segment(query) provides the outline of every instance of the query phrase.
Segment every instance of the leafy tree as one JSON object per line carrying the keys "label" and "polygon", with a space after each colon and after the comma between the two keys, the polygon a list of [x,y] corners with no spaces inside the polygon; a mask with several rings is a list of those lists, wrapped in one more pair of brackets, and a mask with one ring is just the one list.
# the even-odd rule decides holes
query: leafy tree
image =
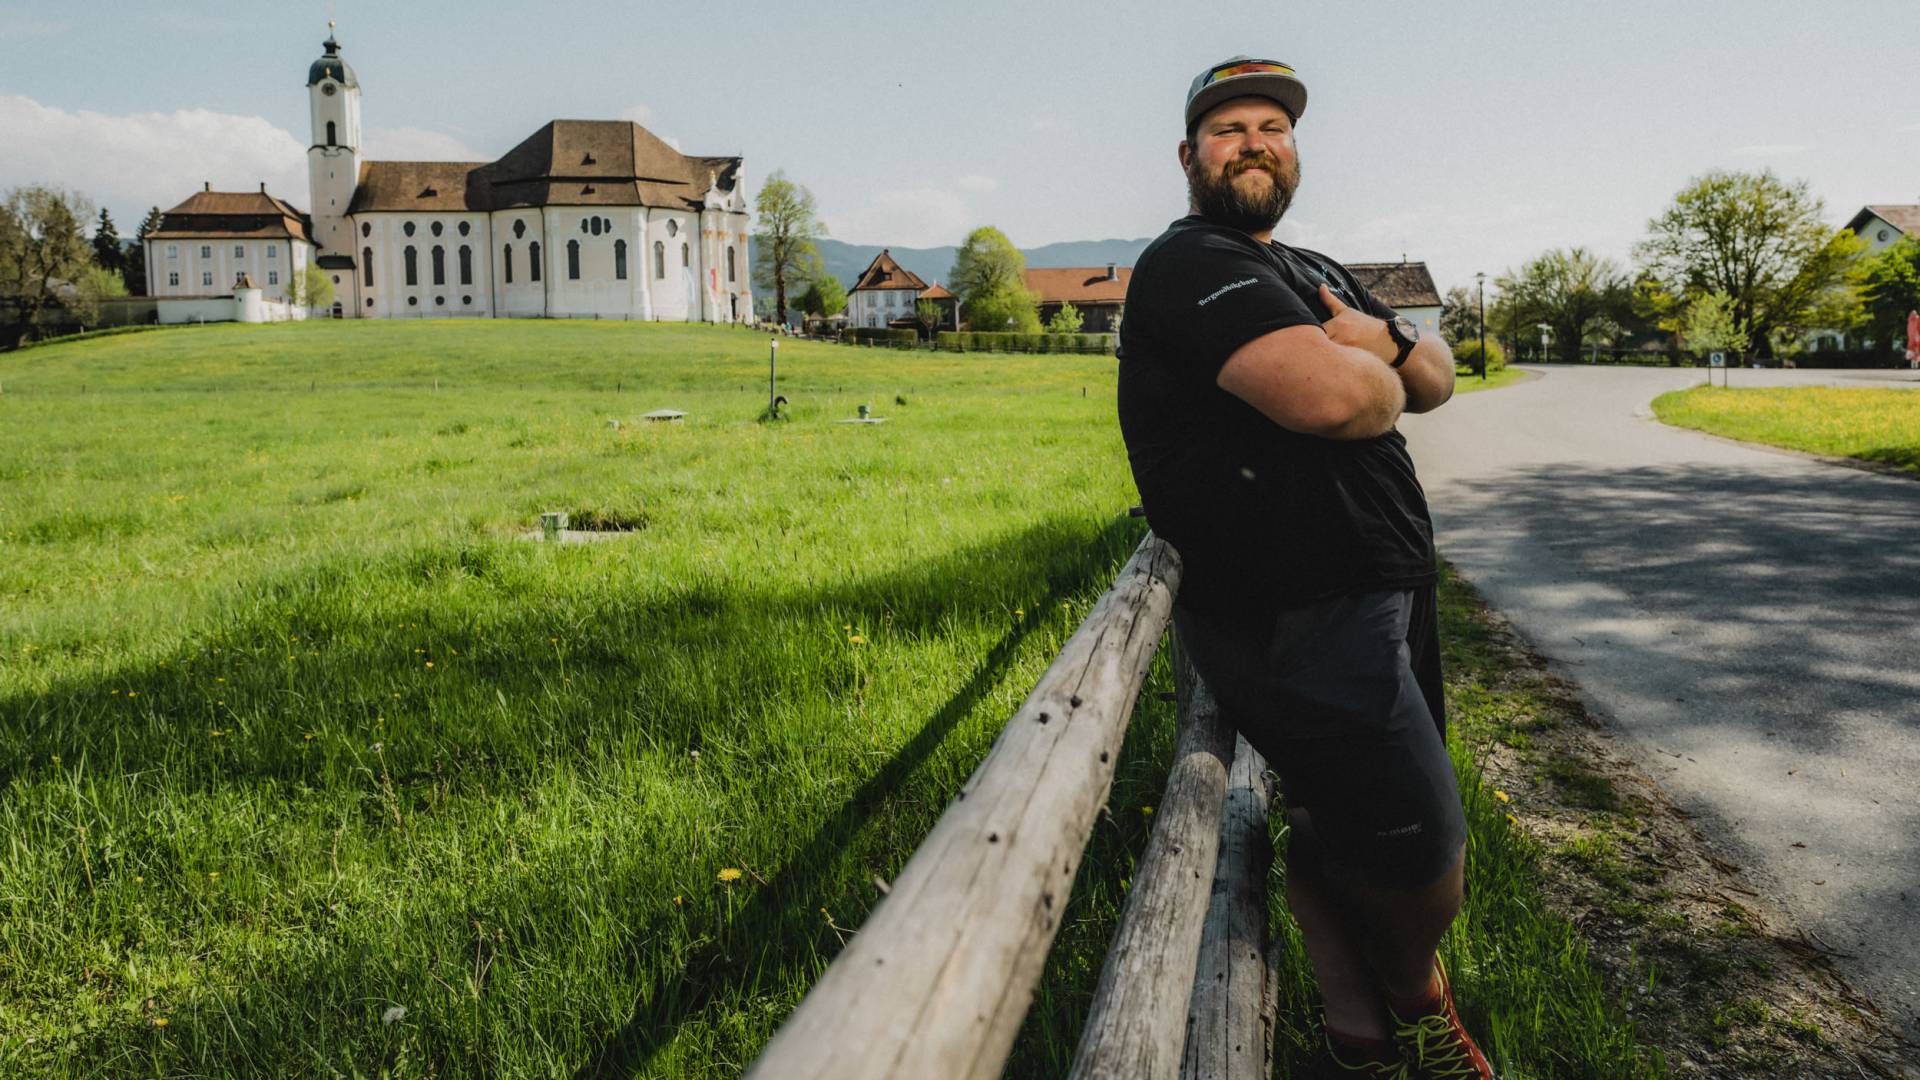
{"label": "leafy tree", "polygon": [[819,317],[830,317],[845,310],[847,301],[845,288],[832,274],[822,272],[815,275],[797,302],[799,309],[807,314]]}
{"label": "leafy tree", "polygon": [[1908,312],[1920,309],[1920,238],[1909,236],[1876,254],[1861,261],[1853,277],[1865,309],[1860,332],[1877,346],[1904,350]]}
{"label": "leafy tree", "polygon": [[1524,265],[1518,273],[1509,270],[1497,280],[1501,296],[1489,318],[1496,312],[1510,347],[1533,339],[1532,331],[1540,323],[1549,327],[1554,351],[1562,361],[1578,361],[1583,346],[1611,341],[1621,331],[1621,319],[1629,306],[1627,274],[1619,264],[1579,247],[1551,250]]}
{"label": "leafy tree", "polygon": [[1080,332],[1084,323],[1083,315],[1069,302],[1064,302],[1061,307],[1046,324],[1047,332],[1054,333],[1074,334]]}
{"label": "leafy tree", "polygon": [[930,339],[944,318],[944,308],[938,301],[931,299],[921,299],[915,303],[915,318]]}
{"label": "leafy tree", "polygon": [[286,294],[289,304],[314,309],[323,309],[331,306],[335,298],[335,291],[331,277],[324,268],[315,265],[310,265],[289,279]]}
{"label": "leafy tree", "polygon": [[99,268],[119,274],[124,274],[126,253],[122,249],[120,239],[107,208],[103,207],[99,211],[97,223],[92,243],[94,264]]}
{"label": "leafy tree", "polygon": [[81,275],[93,264],[83,224],[93,210],[85,197],[42,185],[13,188],[0,205],[0,303],[11,309],[10,337],[16,338],[43,322],[49,311],[86,302]]}
{"label": "leafy tree", "polygon": [[983,226],[971,232],[956,255],[951,274],[951,290],[957,295],[969,329],[981,331],[1039,332],[1036,296],[1024,285],[1025,258],[1004,234],[992,226]]}
{"label": "leafy tree", "polygon": [[1739,319],[1733,299],[1727,293],[1716,290],[1699,296],[1686,308],[1680,327],[1687,349],[1703,359],[1711,352],[1744,352],[1749,342],[1747,329]]}
{"label": "leafy tree", "polygon": [[1479,309],[1475,293],[1463,287],[1457,286],[1447,290],[1443,300],[1443,308],[1439,326],[1440,336],[1452,346],[1470,340],[1477,340],[1479,332]]}
{"label": "leafy tree", "polygon": [[156,206],[150,209],[141,224],[134,242],[127,250],[123,276],[131,295],[150,295],[146,274],[145,237],[159,228],[163,216]]}
{"label": "leafy tree", "polygon": [[773,291],[776,320],[786,322],[788,286],[794,283],[814,280],[824,275],[815,241],[827,234],[826,226],[818,219],[814,197],[808,189],[787,179],[781,169],[770,174],[755,200],[759,229],[754,238],[754,281],[757,289]]}
{"label": "leafy tree", "polygon": [[1635,246],[1636,257],[1669,295],[1694,297],[1718,291],[1731,298],[1736,319],[1747,329],[1750,351],[1770,358],[1776,340],[1796,336],[1836,320],[1847,321],[1858,304],[1846,288],[1848,272],[1863,245],[1857,237],[1822,223],[1823,201],[1810,195],[1806,181],[1783,182],[1770,171],[1751,173],[1713,171],[1695,180],[1677,194],[1673,205],[1649,223],[1647,238]]}

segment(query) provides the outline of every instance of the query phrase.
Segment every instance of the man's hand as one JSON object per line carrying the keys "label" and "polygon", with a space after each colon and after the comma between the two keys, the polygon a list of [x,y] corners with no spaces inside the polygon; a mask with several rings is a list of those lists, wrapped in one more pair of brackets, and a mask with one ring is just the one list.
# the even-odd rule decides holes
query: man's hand
{"label": "man's hand", "polygon": [[1362,349],[1390,364],[1398,354],[1398,347],[1387,330],[1386,322],[1363,311],[1347,306],[1325,283],[1320,288],[1320,297],[1333,316],[1322,325],[1326,335],[1337,344]]}

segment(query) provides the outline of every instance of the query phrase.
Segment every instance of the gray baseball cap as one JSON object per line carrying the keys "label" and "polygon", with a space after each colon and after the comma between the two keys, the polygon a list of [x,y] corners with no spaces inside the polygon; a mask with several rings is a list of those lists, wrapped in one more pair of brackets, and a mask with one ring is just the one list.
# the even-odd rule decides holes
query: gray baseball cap
{"label": "gray baseball cap", "polygon": [[1296,122],[1302,117],[1307,101],[1307,89],[1290,66],[1276,61],[1252,58],[1244,55],[1234,57],[1212,66],[1193,80],[1186,99],[1185,122],[1189,128],[1201,116],[1217,105],[1232,98],[1249,95],[1266,97],[1279,103]]}

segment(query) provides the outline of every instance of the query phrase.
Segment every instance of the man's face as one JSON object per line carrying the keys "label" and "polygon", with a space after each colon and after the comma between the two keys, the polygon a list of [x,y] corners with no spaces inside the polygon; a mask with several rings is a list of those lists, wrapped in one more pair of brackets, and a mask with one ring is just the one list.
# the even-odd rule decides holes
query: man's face
{"label": "man's face", "polygon": [[1180,160],[1188,176],[1190,195],[1197,212],[1212,221],[1252,233],[1269,232],[1282,218],[1301,179],[1290,114],[1269,98],[1248,96],[1229,100],[1201,117],[1192,141],[1180,144]]}

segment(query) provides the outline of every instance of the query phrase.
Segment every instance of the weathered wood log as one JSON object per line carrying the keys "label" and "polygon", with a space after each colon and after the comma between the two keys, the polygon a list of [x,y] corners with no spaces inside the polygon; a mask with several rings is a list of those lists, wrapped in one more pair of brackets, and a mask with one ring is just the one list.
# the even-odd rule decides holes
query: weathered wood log
{"label": "weathered wood log", "polygon": [[1032,998],[1096,816],[1104,804],[1135,699],[1169,621],[1181,567],[1174,549],[1149,534],[1108,591],[1066,645],[862,927],[761,1054],[747,1074],[768,1080],[998,1077]]}
{"label": "weathered wood log", "polygon": [[1154,816],[1154,828],[1139,863],[1103,968],[1070,1074],[1072,1080],[1173,1080],[1179,1069],[1200,940],[1213,881],[1235,735],[1220,719],[1214,699],[1203,682],[1188,677],[1183,682],[1180,735],[1165,791]]}
{"label": "weathered wood log", "polygon": [[1213,890],[1200,943],[1180,1075],[1183,1080],[1247,1080],[1271,1076],[1276,999],[1267,946],[1268,906],[1266,886],[1273,858],[1267,822],[1273,790],[1264,759],[1243,739],[1236,736],[1233,763],[1225,797]]}

